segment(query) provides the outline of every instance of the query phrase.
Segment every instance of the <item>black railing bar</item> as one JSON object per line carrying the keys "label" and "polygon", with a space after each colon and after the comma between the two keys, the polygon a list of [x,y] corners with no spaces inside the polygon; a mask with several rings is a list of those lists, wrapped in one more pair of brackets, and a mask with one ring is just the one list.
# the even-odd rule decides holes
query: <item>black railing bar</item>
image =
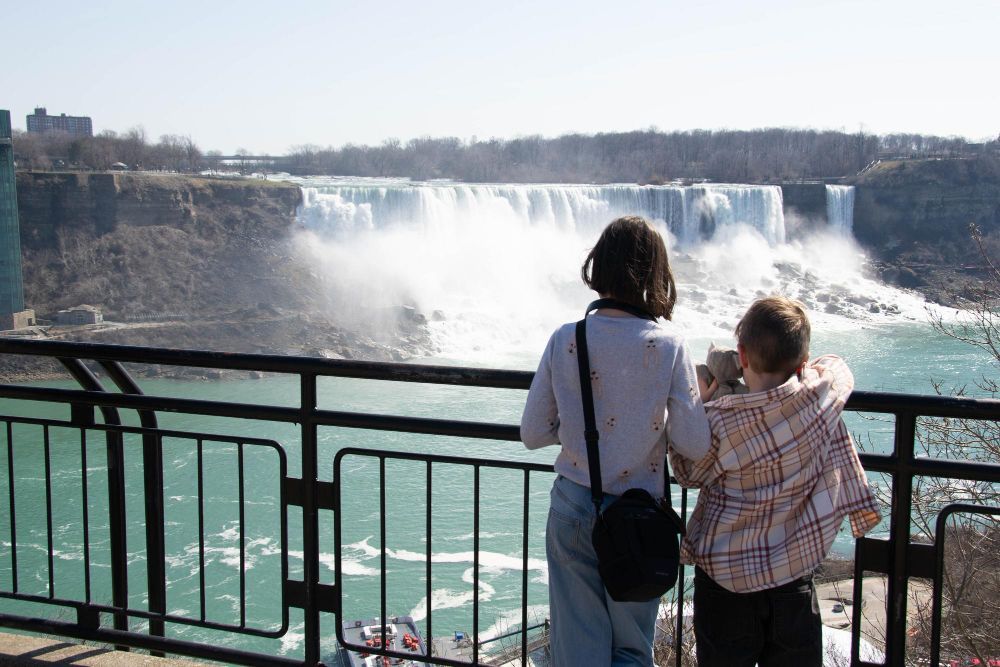
{"label": "black railing bar", "polygon": [[240,574],[240,629],[246,628],[246,579],[245,566],[246,550],[245,527],[245,484],[243,443],[237,443],[238,484],[238,498],[239,508],[238,512],[240,552],[239,562]]}
{"label": "black railing bar", "polygon": [[[134,363],[260,371],[295,374],[303,373],[364,379],[519,389],[528,389],[533,375],[531,371],[502,370],[467,367],[328,359],[304,356],[290,356],[175,349],[73,342],[1,339],[0,353],[61,357],[73,357]],[[1000,400],[866,391],[852,392],[846,406],[848,410],[887,412],[899,410],[915,410],[926,416],[951,416],[989,419],[1000,407]],[[983,408],[981,412],[976,411],[977,404]]]}
{"label": "black railing bar", "polygon": [[241,627],[237,625],[216,622],[185,616],[170,614],[161,614],[145,610],[101,604],[86,604],[79,600],[59,598],[50,598],[46,595],[18,594],[0,591],[0,599],[6,599],[50,605],[79,610],[85,609],[98,614],[121,614],[131,618],[149,621],[155,620],[232,633],[238,635],[247,635],[271,639],[280,638],[287,632],[287,623],[268,629],[249,627]]}
{"label": "black railing bar", "polygon": [[87,461],[87,429],[80,428],[81,446],[81,463],[82,471],[81,480],[82,500],[81,504],[83,528],[85,602],[91,603],[91,570],[89,524],[89,502],[88,479],[89,475]]}
{"label": "black railing bar", "polygon": [[[148,602],[150,610],[157,613],[166,613],[166,592],[162,441],[153,435],[143,435],[143,474],[146,491],[144,495],[145,527],[147,558],[147,584]],[[143,391],[117,360],[99,360],[100,365],[122,393],[141,395]],[[150,410],[138,410],[138,416],[143,427],[155,429],[158,425],[155,413]],[[165,629],[161,621],[150,620],[149,632],[154,635],[163,636]]]}
{"label": "black railing bar", "polygon": [[[100,381],[97,377],[80,359],[59,357],[58,361],[64,366],[83,391],[75,390],[78,394],[85,396],[108,395]],[[115,407],[104,403],[97,403],[100,407],[105,424],[118,425],[122,423],[119,413]],[[6,397],[6,393],[0,385],[0,396]],[[37,400],[50,400],[42,398]]]}
{"label": "black railing bar", "polygon": [[[128,606],[127,531],[125,523],[126,506],[123,451],[121,433],[106,432],[106,466],[108,481],[108,508],[111,561],[112,594],[114,605],[119,608]],[[82,361],[71,354],[57,359],[84,390],[83,394],[96,395],[106,395],[104,387],[96,376]],[[106,405],[99,405],[105,424],[118,425],[122,423],[117,409]],[[115,613],[113,617],[116,631],[128,631],[128,620],[123,614]]]}
{"label": "black railing bar", "polygon": [[322,376],[423,383],[467,385],[499,388],[528,389],[533,373],[529,371],[501,370],[453,366],[331,359],[305,356],[234,353],[203,350],[193,350],[57,341],[34,341],[3,339],[0,343],[0,353],[89,359],[97,361],[108,360],[131,363],[194,367],[207,367],[231,370],[261,371],[288,374],[309,374]]}
{"label": "black railing bar", "polygon": [[951,417],[969,419],[997,420],[1000,416],[1000,399],[940,396],[936,395],[906,394],[887,392],[856,391],[851,394],[844,409],[851,411],[910,414],[925,417]]}
{"label": "black railing bar", "polygon": [[520,441],[519,427],[514,425],[417,417],[409,417],[329,411],[320,410],[315,413],[315,421],[318,425],[338,427],[400,432],[493,440]]}
{"label": "black railing bar", "polygon": [[[676,617],[675,621],[676,625],[674,641],[675,659],[675,667],[681,667],[682,663],[682,657],[684,622],[684,610],[685,588],[686,575],[685,574],[685,566],[682,562],[679,566],[677,589]],[[687,516],[687,511],[688,489],[682,486],[681,493],[681,510],[680,515],[684,520],[686,526]],[[671,485],[677,480],[671,479]]]}
{"label": "black railing bar", "polygon": [[474,484],[473,543],[473,651],[472,663],[478,663],[479,647],[479,604],[480,550],[480,495],[481,471],[479,465],[474,465]]}
{"label": "black railing bar", "polygon": [[197,438],[197,484],[198,506],[199,552],[199,566],[200,620],[204,622],[206,618],[206,586],[205,563],[205,539],[204,516],[204,481],[203,458],[203,439]]}
{"label": "black railing bar", "polygon": [[[297,423],[303,418],[300,410],[296,408],[188,399],[101,393],[73,390],[5,385],[0,385],[0,397],[28,400],[86,404],[131,409],[154,409],[165,412],[237,418],[258,421]],[[317,426],[331,426],[467,437],[483,439],[519,441],[519,428],[513,425],[426,418],[315,410],[309,420]]]}
{"label": "black railing bar", "polygon": [[[138,395],[143,395],[144,393],[129,373],[117,361],[109,360],[102,360],[98,362],[118,388],[125,394]],[[148,410],[140,410],[138,413],[141,425],[148,428],[157,428],[157,419],[154,411]]]}
{"label": "black railing bar", "polygon": [[14,449],[12,421],[7,420],[6,424],[8,467],[8,488],[10,515],[11,566],[12,582],[12,589],[15,594],[18,590],[17,547],[16,524],[15,481],[13,447]]}
{"label": "black railing bar", "polygon": [[387,569],[386,520],[386,477],[385,456],[379,456],[379,476],[380,542],[380,616],[382,639],[382,646],[385,648],[387,604]]}
{"label": "black railing bar", "polygon": [[521,665],[527,665],[527,634],[529,629],[527,625],[528,590],[528,575],[529,543],[528,538],[530,527],[529,517],[530,501],[530,474],[529,470],[523,470],[523,494],[524,498],[522,520],[522,576],[521,635]]}
{"label": "black railing bar", "polygon": [[425,588],[426,602],[426,615],[427,643],[425,647],[429,656],[430,652],[430,643],[433,638],[432,615],[432,538],[432,501],[433,483],[432,462],[427,459],[426,464],[425,505],[426,509],[425,521],[426,525],[426,584]]}
{"label": "black railing bar", "polygon": [[[294,423],[301,419],[301,411],[295,408],[191,399],[171,398],[90,392],[85,391],[8,385],[0,385],[0,396],[26,400],[76,403],[132,409],[156,409],[161,411],[256,420]],[[321,410],[315,410],[312,420],[316,425],[371,429],[513,441],[519,441],[519,428],[514,425],[389,415]],[[982,419],[1000,420],[1000,401],[993,401],[997,406],[984,410]]]}
{"label": "black railing bar", "polygon": [[45,491],[45,507],[47,542],[48,578],[48,599],[55,599],[54,580],[54,548],[52,518],[52,496],[51,473],[51,445],[49,427],[43,425],[43,448]]}
{"label": "black railing bar", "polygon": [[891,665],[904,663],[907,625],[907,591],[909,552],[907,548],[911,534],[912,487],[913,475],[917,473],[913,448],[916,436],[916,414],[897,414],[894,435],[894,453],[898,460],[896,471],[892,476],[890,536],[890,570],[886,598],[891,601],[887,610],[886,630],[886,662]]}
{"label": "black railing bar", "polygon": [[149,635],[105,628],[94,629],[72,623],[49,619],[25,617],[0,612],[0,626],[15,628],[32,632],[114,644],[155,651],[160,651],[193,657],[251,666],[273,667],[301,667],[303,661],[223,647],[216,644],[203,644],[182,640],[156,637]]}
{"label": "black railing bar", "polygon": [[332,507],[334,522],[334,587],[337,594],[334,597],[334,607],[335,623],[334,634],[339,644],[344,646],[345,640],[343,629],[343,615],[342,560],[341,556],[342,548],[341,530],[342,526],[341,495],[342,483],[338,457],[334,459],[333,466],[333,500]]}
{"label": "black railing bar", "polygon": [[[859,542],[855,541],[854,568],[851,599],[856,603],[852,605],[851,634],[851,658],[850,662],[851,666],[860,664],[860,645],[862,621],[863,604],[859,601],[863,600],[862,584],[864,573]],[[887,614],[891,601],[886,599]],[[886,639],[888,639],[888,633],[885,629]]]}
{"label": "black railing bar", "polygon": [[107,407],[202,415],[294,423],[301,417],[299,409],[268,405],[246,404],[144,395],[121,394],[39,387],[9,385],[0,385],[0,397],[24,400],[65,403],[77,403]]}
{"label": "black railing bar", "polygon": [[[906,469],[913,475],[923,477],[939,477],[953,479],[962,479],[989,482],[1000,482],[1000,464],[962,460],[914,457],[906,465]],[[899,473],[902,469],[902,465],[897,456],[862,453],[858,456],[866,472]]]}
{"label": "black railing bar", "polygon": [[[301,425],[300,434],[300,462],[302,480],[309,480],[302,485],[302,535],[303,557],[303,583],[305,591],[305,602],[303,610],[304,659],[307,664],[313,665],[319,663],[321,647],[320,609],[318,605],[319,563],[320,542],[319,537],[319,517],[316,481],[319,477],[318,464],[318,433],[313,417],[317,404],[317,376],[310,372],[303,372],[299,378],[300,409],[298,421]],[[286,487],[282,479],[282,491]]]}
{"label": "black railing bar", "polygon": [[346,447],[337,451],[334,458],[335,465],[339,465],[341,459],[348,456],[356,456],[379,457],[390,456],[395,459],[399,459],[455,465],[462,465],[475,466],[482,465],[504,469],[527,470],[535,472],[550,473],[554,471],[552,464],[544,464],[531,462],[500,460],[442,455],[424,454],[412,452],[364,449],[355,447]]}
{"label": "black railing bar", "polygon": [[222,443],[236,444],[240,443],[257,446],[269,447],[278,452],[280,457],[285,458],[284,451],[280,444],[271,439],[208,433],[167,429],[149,429],[139,426],[133,426],[113,424],[94,424],[84,427],[75,426],[73,423],[50,419],[14,416],[10,415],[0,415],[0,421],[9,420],[14,423],[42,426],[46,425],[52,428],[66,428],[123,434],[146,435],[154,435],[158,437],[194,440],[199,439]]}
{"label": "black railing bar", "polygon": [[932,623],[930,665],[940,665],[940,645],[942,628],[943,592],[946,522],[951,515],[956,513],[981,514],[1000,516],[1000,507],[992,507],[961,503],[947,505],[939,512],[936,520],[934,545],[935,549],[935,570],[932,603]]}
{"label": "black railing bar", "polygon": [[283,451],[279,449],[280,480],[278,484],[279,508],[279,523],[281,558],[281,586],[280,594],[282,614],[282,626],[286,632],[289,625],[289,614],[288,591],[284,583],[289,581],[288,513],[289,503],[286,493],[286,485],[284,481],[288,479],[287,468],[287,461]]}

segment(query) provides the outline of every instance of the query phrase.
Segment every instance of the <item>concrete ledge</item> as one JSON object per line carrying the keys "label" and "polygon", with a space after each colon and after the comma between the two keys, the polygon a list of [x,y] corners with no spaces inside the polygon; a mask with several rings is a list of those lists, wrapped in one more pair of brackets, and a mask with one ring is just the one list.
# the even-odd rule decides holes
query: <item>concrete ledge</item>
{"label": "concrete ledge", "polygon": [[116,667],[120,666],[157,667],[209,667],[209,664],[186,659],[153,657],[142,653],[118,651],[101,647],[76,644],[63,640],[51,639],[35,636],[0,633],[0,667],[26,667],[56,664],[92,667]]}

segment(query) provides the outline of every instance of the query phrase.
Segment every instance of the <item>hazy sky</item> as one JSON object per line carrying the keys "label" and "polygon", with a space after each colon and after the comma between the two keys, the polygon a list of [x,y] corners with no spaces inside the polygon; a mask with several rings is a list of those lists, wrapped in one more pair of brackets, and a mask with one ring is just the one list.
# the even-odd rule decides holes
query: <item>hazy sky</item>
{"label": "hazy sky", "polygon": [[662,130],[782,127],[911,132],[984,138],[1000,134],[1000,96],[998,92],[1000,0],[880,0],[821,2],[811,0],[589,1],[567,2],[388,0],[374,2],[218,0],[5,3],[0,16],[4,64],[0,70],[0,108],[11,109],[14,127],[25,129],[25,115],[42,105],[50,112],[92,116],[96,131],[144,127],[151,141],[166,133],[191,136],[202,149],[279,154],[298,144],[378,143],[389,137],[456,136],[464,139],[628,130],[655,126]]}

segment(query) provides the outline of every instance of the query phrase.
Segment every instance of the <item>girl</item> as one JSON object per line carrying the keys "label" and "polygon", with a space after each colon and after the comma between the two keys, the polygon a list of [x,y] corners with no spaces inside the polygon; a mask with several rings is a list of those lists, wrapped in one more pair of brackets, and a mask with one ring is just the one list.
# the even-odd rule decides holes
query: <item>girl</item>
{"label": "girl", "polygon": [[[710,433],[699,393],[694,365],[682,337],[669,322],[677,295],[663,238],[642,218],[630,215],[610,222],[580,270],[585,284],[604,298],[611,298],[654,316],[647,320],[615,307],[600,308],[587,321],[587,340],[599,441],[605,508],[628,488],[644,488],[656,497],[663,497],[666,449],[668,445],[689,459],[700,460],[709,450]],[[552,489],[546,536],[553,664],[557,667],[587,665],[652,665],[653,633],[659,602],[615,602],[605,592],[590,539],[596,513],[592,505],[574,322],[557,328],[547,344],[530,389],[521,423],[521,438],[529,450],[561,442],[561,450],[555,462],[556,479]]]}

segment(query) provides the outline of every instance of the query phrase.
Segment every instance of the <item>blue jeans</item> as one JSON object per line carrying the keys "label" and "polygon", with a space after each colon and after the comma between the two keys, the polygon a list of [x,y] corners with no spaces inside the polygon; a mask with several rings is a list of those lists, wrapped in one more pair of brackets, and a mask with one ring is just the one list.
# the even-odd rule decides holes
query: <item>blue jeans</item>
{"label": "blue jeans", "polygon": [[[554,667],[591,667],[638,665],[648,667],[653,665],[652,647],[655,621],[660,600],[656,599],[646,602],[616,602],[607,595],[597,567],[597,559],[591,543],[591,536],[595,515],[590,489],[559,476],[552,487],[546,537],[546,549],[549,577],[549,598],[551,623],[550,644]],[[618,497],[605,494],[604,508]]]}
{"label": "blue jeans", "polygon": [[811,574],[779,587],[748,593],[734,593],[717,584],[700,568],[695,569],[694,622],[698,666],[704,667],[820,667],[823,662],[821,621],[815,589]]}

